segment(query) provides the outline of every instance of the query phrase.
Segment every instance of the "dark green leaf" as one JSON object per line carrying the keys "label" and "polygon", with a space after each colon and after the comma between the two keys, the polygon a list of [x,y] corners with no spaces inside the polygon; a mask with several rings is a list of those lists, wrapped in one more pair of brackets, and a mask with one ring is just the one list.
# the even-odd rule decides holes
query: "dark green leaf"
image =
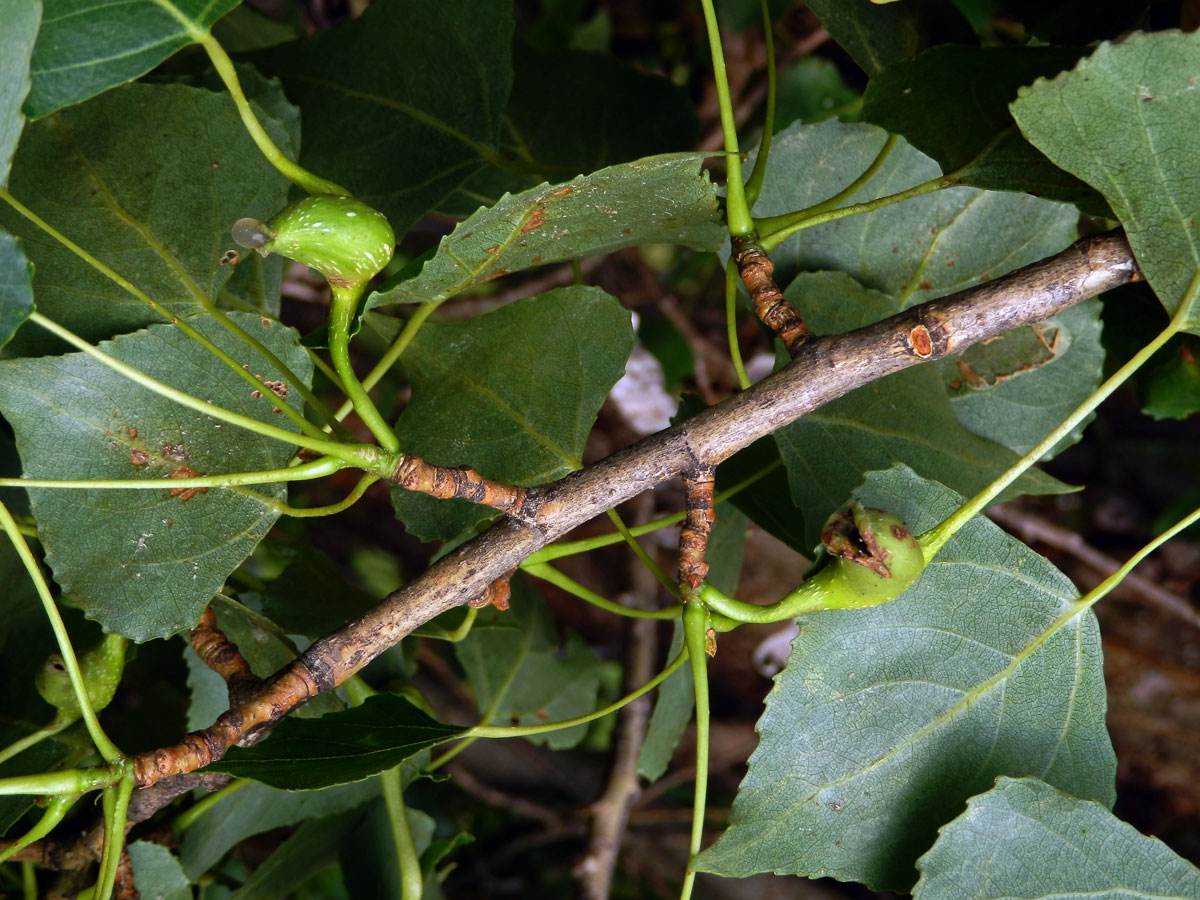
{"label": "dark green leaf", "polygon": [[[1100,342],[1099,302],[1078,305],[1045,322],[1023,328],[970,349],[938,364],[949,391],[955,416],[971,432],[997,442],[1020,454],[1028,452],[1073,411],[1100,383],[1105,351]],[[1055,449],[1056,453],[1080,439],[1083,428],[1078,428]]]}
{"label": "dark green leaf", "polygon": [[147,841],[137,841],[127,846],[134,877],[134,885],[142,897],[157,900],[192,900],[193,896],[189,879],[184,873],[179,862],[166,847]]}
{"label": "dark green leaf", "polygon": [[499,161],[497,148],[512,77],[510,57],[513,23],[507,3],[494,0],[410,0],[404,3],[374,3],[362,17],[317,37],[256,54],[253,61],[268,73],[282,77],[290,98],[301,107],[306,122],[302,164],[348,187],[358,197],[386,214],[399,235],[490,161]]}
{"label": "dark green leaf", "polygon": [[277,828],[292,826],[309,819],[329,816],[352,809],[380,795],[378,782],[364,781],[313,791],[288,791],[275,789],[259,783],[248,783],[218,804],[209,808],[190,824],[184,833],[180,853],[183,868],[191,879],[196,880],[216,864],[231,849],[247,837]]}
{"label": "dark green leaf", "polygon": [[741,576],[748,521],[746,515],[729,502],[718,502],[715,508],[716,520],[711,531],[704,558],[710,567],[706,579],[720,590],[731,595],[735,594]]}
{"label": "dark green leaf", "polygon": [[284,790],[311,790],[358,781],[394,767],[413,754],[458,736],[464,729],[439,722],[406,700],[389,693],[369,697],[362,705],[315,719],[286,719],[276,726],[267,739],[250,748],[233,747],[224,759],[209,766],[209,770],[226,772],[237,777],[247,777]]}
{"label": "dark green leaf", "polygon": [[492,508],[460,499],[440,500],[418,492],[408,491],[394,485],[389,485],[392,502],[397,518],[404,524],[405,530],[421,541],[429,542],[436,541],[455,545],[485,529],[500,513]]}
{"label": "dark green leaf", "polygon": [[957,41],[973,41],[974,35],[969,25],[952,5],[944,0],[906,0],[881,5],[867,0],[809,0],[806,4],[838,43],[868,75],[872,76],[897,61],[914,58],[921,50],[934,44]]}
{"label": "dark green leaf", "polygon": [[792,504],[787,470],[773,436],[766,436],[719,465],[717,472],[717,489],[722,492],[752,479],[752,483],[734,495],[729,501],[748,516],[757,526],[800,553],[811,556],[813,546],[804,534],[804,517],[802,511]]}
{"label": "dark green leaf", "polygon": [[296,889],[310,878],[336,861],[338,843],[333,838],[353,827],[361,817],[360,811],[353,810],[336,815],[304,823],[258,867],[239,889],[230,896],[230,900],[279,900],[295,895]]}
{"label": "dark green leaf", "polygon": [[290,545],[281,548],[286,561],[286,567],[281,574],[270,582],[264,590],[262,612],[288,634],[301,635],[314,639],[336,629],[370,609],[376,603],[373,598],[349,582],[331,559],[317,548],[304,545]]}
{"label": "dark green leaf", "polygon": [[1020,136],[1007,105],[1016,98],[1018,88],[1041,76],[1051,76],[1075,64],[1082,50],[1046,47],[973,47],[948,45],[932,48],[911,61],[900,61],[872,78],[863,99],[863,119],[905,137],[914,147],[936,160],[945,173],[956,172],[967,185],[998,190],[1031,192],[1037,195],[1083,205],[1094,214],[1103,215],[1108,205],[1089,187],[1060,169]]}
{"label": "dark green leaf", "polygon": [[1139,385],[1142,410],[1157,419],[1183,419],[1200,409],[1200,366],[1197,362],[1197,355],[1200,351],[1200,343],[1190,335],[1170,341],[1141,373]]}
{"label": "dark green leaf", "polygon": [[1144,275],[1171,314],[1185,307],[1183,326],[1192,331],[1200,330],[1200,291],[1195,287],[1200,264],[1200,231],[1195,220],[1200,207],[1200,183],[1194,175],[1200,167],[1200,149],[1195,140],[1195,124],[1200,118],[1200,94],[1193,74],[1200,65],[1200,33],[1164,32],[1132,35],[1118,44],[1104,44],[1072,71],[1022,90],[1011,110],[1027,137],[1058,165],[1083,179],[1104,194],[1122,223]]}
{"label": "dark green leaf", "polygon": [[16,331],[34,310],[34,298],[32,288],[33,267],[26,258],[18,241],[5,231],[0,230],[0,348],[6,345]]}
{"label": "dark green leaf", "polygon": [[[839,507],[867,471],[902,461],[924,477],[935,478],[969,497],[990,483],[996,475],[1019,458],[1002,445],[972,434],[958,422],[943,379],[936,368],[926,366],[903,370],[833,401],[773,434],[788,472],[793,503],[803,511],[805,546],[816,546],[825,518]],[[864,288],[842,273],[830,272],[801,275],[789,286],[786,295],[818,333],[837,333],[880,318],[895,310],[893,298]],[[1034,469],[1015,483],[1016,493],[1056,493],[1068,490],[1066,485]],[[1008,434],[1006,426],[1024,430],[1027,412],[1018,410],[1012,421],[989,423],[993,432]]]}
{"label": "dark green leaf", "polygon": [[[542,600],[519,578],[514,578],[510,610],[504,611],[489,608],[481,612],[469,636],[455,645],[456,655],[464,669],[480,712],[490,711],[489,725],[523,725],[544,724],[588,714],[596,708],[600,662],[577,634],[569,634],[564,648],[560,646]],[[566,749],[577,745],[587,733],[586,724],[527,738],[538,743],[544,742],[552,749]],[[492,624],[516,625],[518,629],[485,627]]]}
{"label": "dark green leaf", "polygon": [[402,447],[440,465],[471,465],[486,476],[511,483],[532,484],[552,480],[580,467],[585,441],[606,395],[622,373],[634,341],[628,313],[615,299],[596,288],[579,286],[560,289],[517,302],[466,322],[454,324],[426,323],[402,359],[413,386],[412,399],[396,424]]}
{"label": "dark green leaf", "polygon": [[22,107],[30,87],[30,61],[42,14],[41,0],[0,0],[0,20],[5,24],[0,33],[0,187],[7,183],[10,163],[25,122]]}
{"label": "dark green leaf", "polygon": [[[959,813],[969,797],[988,788],[997,775],[1037,775],[1072,793],[1109,805],[1114,801],[1115,760],[1105,726],[1106,700],[1096,620],[1067,579],[1042,558],[980,517],[961,529],[928,566],[919,583],[895,601],[874,608],[819,613],[799,619],[800,633],[757,726],[761,739],[734,804],[730,829],[698,858],[697,869],[736,877],[768,871],[860,881],[876,889],[907,890],[916,878],[915,860],[933,844],[938,828]],[[897,466],[887,472],[871,474],[857,496],[865,505],[891,510],[920,534],[960,505],[958,496]]]}
{"label": "dark green leaf", "polygon": [[1122,898],[1191,898],[1200,896],[1200,871],[1155,838],[1143,836],[1098,803],[1077,799],[1035,778],[1000,778],[994,788],[969,800],[966,812],[942,828],[936,844],[918,863],[922,873],[913,893],[916,900],[995,900],[1018,897],[1042,900],[1069,900],[1083,896]]}
{"label": "dark green leaf", "polygon": [[[181,315],[195,314],[199,298],[217,300],[232,271],[220,263],[224,253],[235,246],[228,231],[235,220],[248,215],[266,219],[284,205],[288,182],[263,159],[244,130],[228,97],[181,85],[131,85],[27,126],[14,162],[9,190],[51,225],[143,290],[164,309],[152,310],[5,205],[0,204],[0,224],[22,239],[25,252],[35,265],[34,288],[39,311],[92,341]],[[9,350],[31,343],[39,353],[50,350],[40,330],[25,328]],[[269,117],[264,125],[285,150],[291,146],[281,126]]]}
{"label": "dark green leaf", "polygon": [[[781,286],[797,271],[835,269],[848,273],[866,287],[895,296],[895,310],[971,287],[1062,250],[1077,237],[1075,208],[1025,195],[956,187],[909,199],[866,214],[851,216],[806,229],[786,241],[772,253]],[[795,125],[777,136],[771,152],[771,164],[754,215],[777,215],[816,204],[851,184],[876,158],[887,137],[878,127],[827,122],[809,126]],[[899,139],[877,173],[842,204],[848,205],[894,194],[937,177],[941,172],[934,162]]]}
{"label": "dark green leaf", "polygon": [[41,117],[141,76],[206,33],[215,22],[238,4],[239,0],[126,0],[118,4],[108,0],[44,0],[43,19],[32,62],[33,85],[25,108],[31,117]]}
{"label": "dark green leaf", "polygon": [[[78,605],[107,628],[140,641],[169,635],[192,626],[227,576],[246,557],[280,513],[274,505],[286,496],[282,485],[212,490],[187,497],[170,495],[167,481],[160,490],[130,491],[36,489],[29,492],[46,557],[58,581]],[[143,478],[161,480],[183,467],[204,475],[284,467],[293,448],[281,442],[245,432],[179,406],[139,386],[81,352],[55,358],[23,359],[0,362],[0,408],[14,427],[26,477],[54,479]],[[233,411],[285,428],[288,420],[272,413],[274,396],[255,398],[246,382],[173,326],[158,325],[101,345],[105,352],[153,377]],[[233,314],[235,320],[272,350],[307,382],[312,367],[293,330],[251,315]],[[247,347],[213,320],[197,320],[196,327],[229,354],[259,368]],[[298,404],[297,391],[291,390],[288,403]]]}
{"label": "dark green leaf", "polygon": [[834,63],[818,56],[807,56],[778,74],[776,109],[776,133],[795,121],[812,123],[835,117],[853,119],[853,113],[860,100],[859,95],[848,86]]}
{"label": "dark green leaf", "polygon": [[[354,830],[341,836],[339,856],[344,880],[351,900],[392,900],[403,896],[392,821],[385,803],[381,799],[369,808],[362,820]],[[430,845],[436,826],[432,816],[407,806],[404,812],[417,854],[422,854]],[[436,898],[440,895],[435,889],[427,886],[425,896]]]}
{"label": "dark green leaf", "polygon": [[727,235],[718,206],[717,193],[695,155],[667,155],[616,166],[558,185],[544,185],[514,196],[506,196],[494,207],[478,211],[443,239],[436,254],[418,275],[368,297],[367,309],[386,304],[446,299],[488,279],[534,266],[605,253],[646,243],[677,243],[698,250],[716,250]]}
{"label": "dark green leaf", "polygon": [[[638,758],[637,769],[638,775],[650,782],[657,781],[666,771],[676,748],[691,718],[694,705],[694,691],[689,668],[684,666],[671,675],[658,687],[654,708]],[[681,623],[676,622],[670,647],[666,657],[667,661],[673,660],[683,647],[683,635]]]}

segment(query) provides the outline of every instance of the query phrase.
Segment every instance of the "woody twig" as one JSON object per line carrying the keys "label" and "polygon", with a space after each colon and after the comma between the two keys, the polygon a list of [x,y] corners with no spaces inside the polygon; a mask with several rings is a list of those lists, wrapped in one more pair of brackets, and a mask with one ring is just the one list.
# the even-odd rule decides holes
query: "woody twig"
{"label": "woody twig", "polygon": [[765,252],[759,246],[734,239],[733,257],[741,279],[749,293],[756,316],[781,339],[791,356],[795,357],[804,343],[812,336],[799,312],[785,298],[773,278],[774,266]]}

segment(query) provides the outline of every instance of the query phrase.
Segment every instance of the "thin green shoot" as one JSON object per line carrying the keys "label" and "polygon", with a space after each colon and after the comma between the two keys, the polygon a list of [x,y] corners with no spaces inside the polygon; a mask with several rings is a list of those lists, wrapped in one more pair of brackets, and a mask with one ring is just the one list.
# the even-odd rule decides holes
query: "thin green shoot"
{"label": "thin green shoot", "polygon": [[309,480],[327,476],[347,466],[347,462],[331,457],[324,457],[319,460],[279,469],[184,478],[161,478],[97,480],[56,480],[46,479],[0,478],[0,487],[56,489],[154,490],[200,488],[220,488],[247,485]]}
{"label": "thin green shoot", "polygon": [[63,794],[49,796],[44,813],[31,829],[0,852],[0,863],[2,863],[26,847],[48,835],[65,817],[67,813],[78,799],[78,795]]}
{"label": "thin green shoot", "polygon": [[683,620],[686,652],[690,660],[694,691],[696,723],[695,775],[692,823],[689,847],[689,863],[681,890],[680,900],[689,900],[693,889],[696,874],[690,863],[702,850],[704,818],[706,805],[709,757],[710,714],[707,670],[708,614],[703,604],[694,600],[685,605]]}
{"label": "thin green shoot", "polygon": [[671,620],[677,619],[683,610],[677,605],[658,610],[644,610],[627,607],[610,600],[587,588],[568,576],[546,563],[530,564],[526,561],[520,567],[525,573],[554,585],[586,602],[612,613],[631,618],[641,618]]}
{"label": "thin green shoot", "polygon": [[[80,666],[63,621],[41,569],[6,506],[0,501],[0,526],[6,533],[23,566],[33,583],[54,634],[61,657],[89,734],[102,758],[107,762],[114,764],[122,760],[124,756],[102,729],[90,701]],[[42,793],[62,793],[63,791],[48,790]],[[80,793],[83,789],[72,791]]]}
{"label": "thin green shoot", "polygon": [[760,0],[766,57],[767,92],[762,134],[754,166],[745,186],[746,201],[748,209],[752,210],[760,194],[765,177],[775,125],[776,97],[776,68],[773,30],[769,6],[767,0]]}
{"label": "thin green shoot", "polygon": [[646,550],[641,546],[615,509],[610,509],[605,512],[616,528],[618,533],[638,558],[654,576],[665,589],[673,595],[678,595],[678,586],[650,556]]}
{"label": "thin green shoot", "polygon": [[378,461],[378,449],[362,445],[349,445],[292,432],[228,410],[171,387],[120,361],[39,313],[30,314],[29,320],[87,354],[109,368],[150,391],[203,414],[263,436],[345,460],[349,464],[369,469]]}
{"label": "thin green shoot", "polygon": [[332,362],[353,407],[383,448],[393,454],[399,452],[399,442],[393,429],[387,424],[354,371],[349,357],[350,329],[365,283],[347,287],[331,284],[332,299],[329,320],[329,346]]}
{"label": "thin green shoot", "polygon": [[960,185],[959,179],[952,174],[947,176],[939,176],[905,190],[873,200],[810,215],[796,220],[797,213],[758,220],[758,224],[764,231],[757,244],[768,254],[785,240],[802,230],[849,216],[868,213],[887,206],[920,196]]}
{"label": "thin green shoot", "polygon": [[110,900],[124,848],[127,812],[134,785],[133,775],[125,775],[118,784],[105,788],[103,796],[104,822],[104,845],[101,857],[96,888],[92,900]]}
{"label": "thin green shoot", "polygon": [[17,740],[0,750],[0,764],[16,756],[22,752],[61,732],[75,723],[77,719],[57,716],[51,722],[39,729]]}
{"label": "thin green shoot", "polygon": [[[530,555],[522,567],[548,562],[565,557],[588,552],[603,547],[620,543],[626,539],[622,533],[611,532],[582,539],[554,543]],[[782,466],[782,458],[776,460],[739,482],[716,494],[715,502],[719,503],[729,499],[757,482]],[[685,518],[685,513],[681,511],[628,529],[630,535],[640,537],[658,530],[681,523]]]}
{"label": "thin green shoot", "polygon": [[719,29],[712,0],[701,0],[714,71],[714,82],[716,88],[727,163],[726,196],[726,212],[730,234],[734,237],[747,237],[755,234],[755,224],[750,215],[744,188],[740,154],[734,116]]}
{"label": "thin green shoot", "polygon": [[730,257],[725,266],[725,279],[726,327],[730,356],[740,389],[745,390],[752,385],[744,365],[737,334],[737,302],[740,279],[736,263]]}
{"label": "thin green shoot", "polygon": [[368,488],[379,479],[379,475],[372,473],[365,473],[346,497],[342,500],[336,503],[318,507],[305,508],[279,502],[272,502],[273,507],[282,514],[295,518],[310,518],[323,517],[338,514],[354,505],[365,493]]}
{"label": "thin green shoot", "polygon": [[[330,194],[350,196],[350,192],[336,183],[320,177],[308,171],[287,157],[272,140],[259,121],[243,91],[234,64],[219,42],[209,32],[196,28],[187,18],[179,17],[189,32],[189,36],[204,48],[218,75],[228,90],[246,130],[266,160],[292,182],[310,194]],[[164,8],[174,12],[174,6],[161,0],[154,1]]]}

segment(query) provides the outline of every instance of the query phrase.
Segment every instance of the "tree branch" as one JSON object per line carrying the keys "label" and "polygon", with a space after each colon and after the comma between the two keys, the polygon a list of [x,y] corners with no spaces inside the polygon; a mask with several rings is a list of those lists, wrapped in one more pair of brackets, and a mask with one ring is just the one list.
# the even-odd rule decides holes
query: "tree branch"
{"label": "tree branch", "polygon": [[1015,328],[1043,320],[1089,298],[1140,277],[1124,234],[1116,232],[1082,240],[1061,253],[984,285],[914,307],[891,318],[847,334],[808,339],[801,357],[756,385],[674,427],[651,436],[557,482],[528,489],[512,513],[475,540],[461,546],[357,620],[315,642],[302,656],[266,681],[253,699],[224,713],[211,728],[188,736],[181,745],[140,754],[133,760],[139,786],[148,786],[167,776],[193,770],[220,758],[235,742],[245,742],[317,694],[331,690],[426,621],[477,597],[531,554],[590,519],[682,473],[717,464],[757,440],[850,391],[905,368],[944,357]]}

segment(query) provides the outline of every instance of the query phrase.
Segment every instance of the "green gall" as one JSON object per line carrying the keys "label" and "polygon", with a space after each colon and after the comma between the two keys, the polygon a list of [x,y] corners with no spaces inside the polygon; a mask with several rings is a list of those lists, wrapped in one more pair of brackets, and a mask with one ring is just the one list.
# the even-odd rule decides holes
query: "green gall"
{"label": "green gall", "polygon": [[300,262],[321,273],[334,287],[360,287],[386,266],[394,253],[395,239],[391,226],[381,213],[348,196],[319,195],[303,199],[288,207],[265,224],[250,218],[239,219],[232,228],[233,239],[240,245],[266,256],[273,252]]}
{"label": "green gall", "polygon": [[[99,644],[79,657],[79,664],[90,705],[94,711],[100,711],[111,702],[122,675],[125,661],[126,639],[118,634],[106,634]],[[81,710],[62,657],[56,653],[50,655],[35,680],[37,689],[44,700],[58,710],[58,718],[72,720],[79,718]]]}
{"label": "green gall", "polygon": [[824,579],[831,605],[840,608],[857,608],[877,605],[896,598],[918,579],[925,566],[924,554],[914,535],[896,516],[881,510],[867,508],[852,502],[847,509],[836,513],[828,519],[822,531],[822,542],[830,561],[813,579]]}

